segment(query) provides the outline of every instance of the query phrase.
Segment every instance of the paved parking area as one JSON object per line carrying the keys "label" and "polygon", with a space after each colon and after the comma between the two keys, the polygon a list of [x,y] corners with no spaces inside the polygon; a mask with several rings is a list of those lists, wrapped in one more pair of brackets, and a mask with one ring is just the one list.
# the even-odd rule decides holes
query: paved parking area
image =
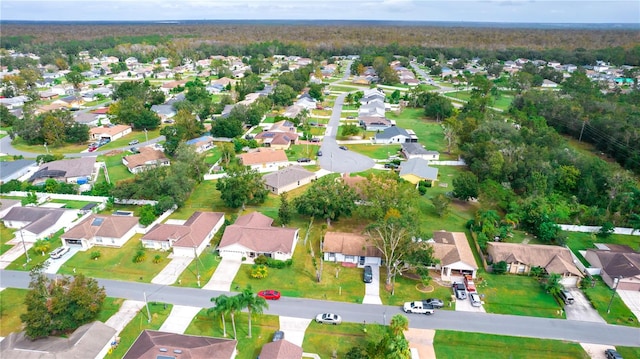
{"label": "paved parking area", "polygon": [[636,317],[640,321],[640,291],[617,290],[618,293],[623,301]]}
{"label": "paved parking area", "polygon": [[455,309],[456,311],[477,312],[481,312],[486,313],[486,311],[482,304],[480,307],[475,307],[471,305],[471,302],[469,298],[468,291],[467,293],[467,298],[463,300],[457,299],[456,298],[455,305]]}
{"label": "paved parking area", "polygon": [[605,323],[607,323],[592,306],[581,290],[577,288],[567,288],[574,298],[574,303],[565,305],[564,308],[567,320],[583,321]]}
{"label": "paved parking area", "polygon": [[204,289],[218,291],[231,291],[231,284],[242,264],[241,259],[223,258],[217,267],[216,270],[207,284],[202,288]]}
{"label": "paved parking area", "polygon": [[178,279],[178,278],[191,262],[194,259],[190,257],[184,257],[176,256],[171,259],[170,263],[166,265],[160,273],[153,278],[151,282],[155,284],[170,285],[174,284]]}
{"label": "paved parking area", "polygon": [[173,305],[171,312],[165,321],[159,329],[161,331],[179,334],[183,334],[188,327],[195,316],[199,313],[202,308],[189,306]]}
{"label": "paved parking area", "polygon": [[372,283],[365,283],[365,295],[363,299],[363,304],[377,304],[382,305],[381,299],[379,295],[380,284],[379,277],[380,267],[372,265]]}
{"label": "paved parking area", "polygon": [[288,341],[301,347],[304,339],[305,332],[307,328],[311,321],[311,319],[294,317],[280,316],[279,319],[280,326],[279,330],[283,331],[285,334],[284,338]]}

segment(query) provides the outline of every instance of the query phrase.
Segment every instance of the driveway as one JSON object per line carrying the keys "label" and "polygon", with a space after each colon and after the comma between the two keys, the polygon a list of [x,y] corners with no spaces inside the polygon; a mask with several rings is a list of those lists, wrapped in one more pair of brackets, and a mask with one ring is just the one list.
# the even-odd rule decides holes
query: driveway
{"label": "driveway", "polygon": [[45,261],[46,265],[45,273],[54,274],[58,272],[58,271],[65,262],[72,258],[75,254],[81,250],[81,248],[72,246],[69,251],[59,258],[55,259],[50,258]]}
{"label": "driveway", "polygon": [[33,242],[24,242],[24,246],[20,241],[15,242],[15,238],[6,243],[13,244],[13,247],[8,250],[0,256],[0,269],[5,269],[10,264],[18,258],[25,253],[25,246],[27,251],[33,247]]}
{"label": "driveway", "polygon": [[280,326],[279,330],[283,331],[285,334],[284,338],[288,341],[301,347],[304,339],[305,332],[307,328],[311,321],[311,319],[284,316],[280,316],[279,319]]}
{"label": "driveway", "polygon": [[143,309],[145,303],[142,301],[129,300],[125,300],[120,308],[118,312],[111,316],[105,323],[107,325],[117,330],[115,336],[117,336],[124,328],[137,314],[142,307]]}
{"label": "driveway", "polygon": [[574,298],[574,303],[565,305],[564,308],[566,315],[566,319],[569,320],[584,321],[602,323],[607,323],[592,306],[581,290],[577,288],[567,288]]}
{"label": "driveway", "polygon": [[606,359],[605,353],[604,353],[606,349],[615,349],[615,346],[596,344],[584,343],[580,343],[581,346],[589,356],[592,359]]}
{"label": "driveway", "polygon": [[470,301],[468,293],[467,294],[467,298],[463,300],[457,299],[456,298],[455,305],[455,310],[458,311],[473,312],[486,313],[486,311],[482,304],[480,307],[475,307],[471,305],[471,301]]}
{"label": "driveway", "polygon": [[617,290],[617,292],[620,296],[623,301],[636,317],[640,321],[640,291]]}
{"label": "driveway", "polygon": [[382,302],[380,298],[379,293],[380,286],[379,277],[380,267],[372,264],[372,283],[365,283],[365,295],[363,299],[363,304],[377,304],[382,305]]}
{"label": "driveway", "polygon": [[174,305],[169,315],[162,325],[158,330],[161,331],[173,333],[178,334],[183,334],[195,316],[200,312],[202,308],[188,306]]}
{"label": "driveway", "polygon": [[184,257],[176,256],[171,259],[169,264],[163,268],[161,272],[153,278],[151,282],[155,284],[171,285],[174,284],[182,273],[193,260],[193,258],[189,257]]}
{"label": "driveway", "polygon": [[410,328],[404,332],[406,338],[409,343],[410,348],[417,350],[419,359],[436,359],[435,351],[433,345],[433,341],[435,334],[435,330],[425,329]]}
{"label": "driveway", "polygon": [[231,284],[242,264],[241,259],[223,258],[217,267],[216,270],[209,281],[202,289],[228,292],[231,291]]}

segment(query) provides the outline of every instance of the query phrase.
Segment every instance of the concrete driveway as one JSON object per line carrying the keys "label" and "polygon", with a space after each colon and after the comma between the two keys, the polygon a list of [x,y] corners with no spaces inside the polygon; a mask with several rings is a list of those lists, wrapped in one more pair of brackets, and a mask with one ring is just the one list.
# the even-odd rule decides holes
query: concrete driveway
{"label": "concrete driveway", "polygon": [[76,253],[80,251],[81,247],[70,247],[70,250],[61,257],[57,259],[50,258],[45,261],[46,265],[45,273],[54,274],[58,272],[58,271],[64,263],[73,257]]}
{"label": "concrete driveway", "polygon": [[208,290],[220,291],[224,291],[228,292],[231,291],[231,284],[242,264],[241,259],[223,258],[217,267],[216,270],[207,284],[202,288]]}
{"label": "concrete driveway", "polygon": [[605,350],[608,349],[615,349],[615,346],[596,344],[584,343],[580,343],[581,346],[589,356],[592,359],[606,359]]}
{"label": "concrete driveway", "polygon": [[379,295],[380,284],[379,280],[380,276],[379,277],[380,267],[378,266],[372,265],[372,283],[365,283],[365,295],[363,299],[363,304],[375,304],[382,305],[381,299]]}
{"label": "concrete driveway", "polygon": [[171,285],[174,284],[182,273],[193,260],[193,258],[189,257],[184,257],[176,256],[171,259],[169,264],[163,268],[161,272],[153,278],[151,282],[155,284]]}
{"label": "concrete driveway", "polygon": [[475,307],[471,305],[470,297],[468,293],[467,294],[467,298],[463,300],[457,299],[456,298],[455,305],[455,310],[457,311],[474,312],[486,313],[486,311],[482,304],[480,307]]}
{"label": "concrete driveway", "polygon": [[588,299],[586,298],[581,290],[577,288],[567,288],[574,298],[574,303],[565,305],[564,308],[567,320],[586,321],[590,322],[607,323],[592,306]]}
{"label": "concrete driveway", "polygon": [[618,290],[617,292],[620,296],[623,301],[636,317],[636,319],[640,320],[640,292],[638,291]]}
{"label": "concrete driveway", "polygon": [[129,300],[125,300],[120,308],[118,312],[111,316],[105,323],[107,325],[117,330],[115,336],[117,336],[124,328],[137,314],[142,307],[143,309],[145,303],[142,301]]}
{"label": "concrete driveway", "polygon": [[425,329],[410,328],[404,332],[406,338],[409,343],[410,348],[414,348],[417,350],[419,359],[436,359],[435,351],[433,345],[433,341],[435,334],[435,330]]}
{"label": "concrete driveway", "polygon": [[202,308],[188,306],[174,305],[169,315],[165,321],[159,329],[161,331],[179,334],[183,334],[195,316],[199,313]]}
{"label": "concrete driveway", "polygon": [[284,338],[288,341],[301,347],[304,339],[305,332],[307,328],[311,321],[311,319],[294,317],[280,316],[279,319],[280,326],[279,330],[283,331],[285,334]]}

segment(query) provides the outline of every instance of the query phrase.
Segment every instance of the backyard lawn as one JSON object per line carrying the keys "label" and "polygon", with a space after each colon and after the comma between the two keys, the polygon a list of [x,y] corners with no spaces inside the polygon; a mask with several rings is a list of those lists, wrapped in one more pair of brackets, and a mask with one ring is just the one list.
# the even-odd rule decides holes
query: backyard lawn
{"label": "backyard lawn", "polygon": [[111,183],[115,184],[120,181],[123,180],[134,178],[135,175],[130,172],[126,166],[122,162],[122,157],[133,154],[128,151],[123,151],[115,154],[107,155],[102,155],[98,157],[98,161],[104,161],[107,168],[109,178]]}
{"label": "backyard lawn", "polygon": [[583,288],[583,292],[603,319],[610,324],[633,326],[640,327],[640,324],[638,320],[621,299],[619,295],[615,295],[611,304],[610,313],[607,313],[607,309],[613,295],[613,290],[607,286],[599,276],[594,276],[595,282],[595,286],[593,287]]}
{"label": "backyard lawn", "polygon": [[[59,273],[70,275],[74,274],[74,268],[77,273],[81,273],[89,277],[115,279],[142,282],[150,282],[170,261],[166,258],[171,252],[145,249],[146,257],[144,261],[140,263],[134,263],[133,259],[140,247],[142,234],[136,234],[121,248],[117,248],[95,247],[86,251],[81,251],[77,253],[62,266]],[[91,252],[99,251],[102,255],[96,260],[91,259]],[[160,263],[154,263],[154,256],[160,255]]]}
{"label": "backyard lawn", "polygon": [[138,313],[125,327],[119,335],[120,341],[117,347],[112,352],[105,356],[105,358],[122,358],[143,330],[147,329],[154,330],[158,330],[167,318],[171,311],[173,305],[154,302],[149,302],[149,310],[151,314],[151,321],[149,322],[149,318],[146,309],[142,308]]}
{"label": "backyard lawn", "polygon": [[386,113],[388,118],[396,121],[397,126],[414,131],[418,137],[420,143],[428,150],[434,150],[440,152],[440,160],[456,160],[457,156],[456,147],[452,147],[452,155],[447,155],[447,144],[444,138],[442,125],[424,116],[424,111],[421,109],[407,108],[399,115],[393,112]]}
{"label": "backyard lawn", "polygon": [[564,318],[564,314],[560,314],[561,307],[550,294],[546,293],[537,279],[531,276],[521,275],[496,275],[483,272],[479,272],[478,277],[475,282],[479,293],[483,295],[484,307],[488,313],[516,315],[551,318]]}
{"label": "backyard lawn", "polygon": [[65,204],[64,208],[67,209],[81,209],[88,204],[93,203],[97,203],[99,202],[80,201],[70,200],[52,199],[48,202],[55,203],[63,203]]}
{"label": "backyard lawn", "polygon": [[566,244],[576,255],[584,265],[589,266],[588,262],[587,262],[579,251],[583,251],[587,249],[595,249],[595,243],[608,243],[613,244],[626,245],[637,251],[640,250],[640,236],[622,235],[612,234],[606,238],[602,238],[590,233],[564,231],[563,234],[567,236]]}
{"label": "backyard lawn", "polygon": [[434,339],[434,346],[437,358],[479,358],[496,359],[500,358],[511,359],[521,358],[526,359],[535,357],[536,359],[555,358],[577,359],[582,358],[586,359],[590,357],[578,343],[562,341],[486,334],[460,332],[445,330],[437,330]]}

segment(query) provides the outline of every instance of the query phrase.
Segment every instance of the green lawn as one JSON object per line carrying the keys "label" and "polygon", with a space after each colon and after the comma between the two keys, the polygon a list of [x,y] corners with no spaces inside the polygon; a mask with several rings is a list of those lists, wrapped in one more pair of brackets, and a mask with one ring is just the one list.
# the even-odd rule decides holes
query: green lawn
{"label": "green lawn", "polygon": [[45,262],[49,257],[48,253],[52,250],[63,245],[59,236],[65,231],[62,229],[51,236],[49,240],[51,244],[49,252],[45,252],[44,255],[40,252],[36,252],[33,248],[29,249],[28,252],[30,260],[27,266],[26,257],[24,254],[10,264],[6,269],[9,270],[23,270],[28,271],[36,265]]}
{"label": "green lawn", "polygon": [[401,146],[397,145],[384,145],[362,144],[352,144],[348,146],[349,150],[360,153],[374,159],[387,159],[391,155],[398,155],[401,148]]}
{"label": "green lawn", "polygon": [[616,349],[623,358],[640,358],[640,347],[625,347],[617,346]]}
{"label": "green lawn", "polygon": [[99,151],[111,150],[123,147],[127,147],[132,140],[137,140],[141,143],[147,141],[147,139],[151,140],[160,136],[160,128],[153,130],[148,130],[146,134],[143,130],[135,130],[125,136],[114,141],[112,141],[105,145],[100,147]]}
{"label": "green lawn", "polygon": [[638,320],[617,294],[613,297],[613,301],[610,309],[610,313],[607,313],[607,309],[613,295],[613,290],[607,286],[599,276],[594,276],[596,286],[582,289],[588,299],[589,299],[593,306],[607,323],[612,324],[640,327],[640,324]]}
{"label": "green lawn", "polygon": [[24,300],[27,294],[28,290],[24,289],[8,288],[0,291],[0,336],[4,337],[13,332],[22,331],[22,323],[20,319],[20,315],[26,312],[26,305],[24,304]]}
{"label": "green lawn", "polygon": [[345,323],[335,326],[318,324],[312,321],[305,332],[305,337],[303,343],[303,348],[305,352],[314,353],[318,354],[321,358],[332,358],[335,352],[338,358],[344,358],[347,351],[356,346],[364,345],[369,341],[382,335],[385,327],[378,325],[366,324],[367,333],[365,333],[363,324],[349,323]]}
{"label": "green lawn", "polygon": [[294,161],[300,158],[305,157],[313,159],[315,158],[320,145],[320,143],[315,143],[317,144],[291,145],[289,149],[285,151],[289,160]]}
{"label": "green lawn", "polygon": [[588,359],[589,356],[578,343],[555,340],[538,339],[508,336],[438,330],[434,338],[434,346],[437,358],[481,358],[494,359],[503,358],[508,359],[527,358],[546,359],[557,358],[576,359],[581,358]]}
{"label": "green lawn", "polygon": [[485,310],[490,313],[529,316],[551,318],[563,318],[564,314],[560,314],[561,307],[550,294],[546,293],[536,278],[524,275],[497,275],[481,272],[476,280],[477,289],[479,294],[484,295],[483,301]]}
{"label": "green lawn", "polygon": [[[509,93],[505,93],[502,90],[499,98],[494,97],[496,96],[491,96],[492,102],[491,106],[506,111],[510,106],[514,98],[513,94]],[[447,93],[446,92],[445,96],[450,97],[456,99],[467,101],[471,98],[471,91],[460,91]]]}
{"label": "green lawn", "polygon": [[123,152],[111,155],[105,156],[99,156],[98,160],[105,162],[107,169],[110,181],[115,184],[121,180],[132,179],[135,175],[130,172],[126,166],[122,162],[122,157],[133,154],[128,151],[123,151]]}
{"label": "green lawn", "polygon": [[[427,292],[422,292],[417,289],[422,281],[403,276],[397,276],[395,284],[395,294],[391,295],[391,288],[387,289],[385,285],[386,279],[386,267],[380,267],[380,296],[384,305],[393,305],[402,306],[405,301],[418,300],[430,298],[440,298],[445,304],[444,310],[455,310],[455,307],[450,302],[452,292],[450,286],[442,286],[432,280],[430,285],[434,290]],[[432,273],[431,277],[439,276],[439,273]]]}
{"label": "green lawn", "polygon": [[[89,250],[83,252],[79,252],[75,255],[62,266],[59,273],[63,274],[72,275],[75,268],[76,273],[81,273],[87,276],[97,278],[104,278],[143,282],[150,282],[164,267],[170,261],[167,258],[169,252],[146,249],[146,259],[141,263],[134,263],[133,258],[140,246],[142,234],[136,234],[121,248],[95,247]],[[101,257],[96,260],[92,260],[90,256],[93,251],[101,251]],[[161,262],[156,264],[152,261],[156,255],[161,255]]]}
{"label": "green lawn", "polygon": [[[28,152],[33,152],[33,158],[40,154],[46,154],[47,152],[43,145],[30,145],[25,142],[22,138],[18,137],[12,141],[12,145],[16,150]],[[75,145],[68,145],[55,147],[53,146],[48,146],[49,153],[55,154],[77,153],[86,149],[88,145],[84,144],[77,144]]]}
{"label": "green lawn", "polygon": [[13,245],[6,244],[6,243],[14,238],[14,234],[15,230],[13,229],[8,228],[3,224],[5,223],[0,223],[0,254],[2,254],[13,247]]}
{"label": "green lawn", "polygon": [[407,129],[413,130],[416,134],[420,143],[425,146],[427,150],[434,150],[440,152],[440,160],[457,160],[457,154],[455,146],[452,149],[452,155],[446,154],[447,150],[447,144],[444,137],[442,125],[433,120],[428,119],[424,114],[423,109],[407,108],[399,115],[389,111],[387,115],[388,118],[396,121],[397,126]]}
{"label": "green lawn", "polygon": [[90,203],[98,203],[96,202],[83,201],[65,200],[57,199],[53,199],[48,202],[57,203],[63,203],[65,204],[64,208],[67,209],[80,209]]}
{"label": "green lawn", "polygon": [[[248,317],[247,313],[236,313],[235,318],[238,344],[237,345],[238,354],[235,358],[242,359],[254,359],[259,355],[263,345],[270,342],[275,331],[279,329],[279,321],[277,316],[252,314],[252,338],[248,338]],[[211,316],[207,315],[207,309],[202,309],[196,316],[186,330],[184,334],[205,336],[219,338],[223,338],[223,329],[220,316]],[[226,324],[227,338],[233,339],[233,331],[230,316],[226,316]]]}
{"label": "green lawn", "polygon": [[[218,264],[220,263],[221,258],[216,255],[209,250],[205,250],[198,258],[197,260],[193,260],[182,273],[179,277],[177,282],[173,285],[196,288],[202,287],[204,285],[209,281],[216,269]],[[220,231],[215,235],[214,241],[218,242],[221,237]],[[200,287],[198,284],[198,273],[200,276]]]}
{"label": "green lawn", "polygon": [[146,308],[143,307],[138,313],[127,325],[120,334],[120,342],[114,351],[104,357],[107,358],[122,358],[143,330],[147,329],[158,330],[171,312],[172,306],[173,305],[154,302],[149,302],[149,310],[151,314],[151,321],[149,322],[149,318],[147,314]]}
{"label": "green lawn", "polygon": [[267,117],[261,122],[264,123],[275,123],[275,117]]}
{"label": "green lawn", "polygon": [[120,298],[106,297],[101,310],[97,319],[98,320],[104,323],[116,313],[118,312],[124,301],[124,299]]}

